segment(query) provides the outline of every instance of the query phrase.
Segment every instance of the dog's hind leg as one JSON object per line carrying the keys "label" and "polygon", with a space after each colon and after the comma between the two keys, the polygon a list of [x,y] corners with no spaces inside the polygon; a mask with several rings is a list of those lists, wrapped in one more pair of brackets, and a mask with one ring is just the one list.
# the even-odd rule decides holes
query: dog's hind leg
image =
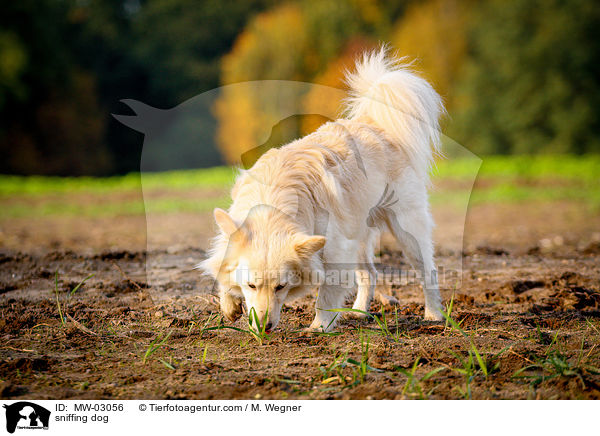
{"label": "dog's hind leg", "polygon": [[385,294],[379,290],[375,289],[375,299],[383,306],[396,306],[401,304],[400,301],[393,296]]}
{"label": "dog's hind leg", "polygon": [[431,216],[426,206],[414,208],[407,210],[396,204],[386,211],[386,221],[391,231],[401,246],[404,254],[412,267],[421,273],[425,302],[425,320],[444,320],[442,312],[443,308],[438,286],[437,271],[435,267],[433,256],[432,230],[433,224]]}

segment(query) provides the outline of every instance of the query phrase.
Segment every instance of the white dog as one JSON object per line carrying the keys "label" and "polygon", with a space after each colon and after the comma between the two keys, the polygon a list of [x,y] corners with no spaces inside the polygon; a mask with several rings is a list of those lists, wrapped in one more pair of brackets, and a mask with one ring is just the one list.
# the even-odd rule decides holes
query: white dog
{"label": "white dog", "polygon": [[[233,321],[241,315],[243,299],[249,312],[256,315],[268,332],[279,323],[282,305],[317,289],[316,314],[309,330],[330,331],[334,326],[345,298],[354,287],[354,273],[359,286],[354,308],[367,313],[373,296],[376,273],[373,263],[373,246],[381,231],[388,230],[394,235],[411,265],[422,274],[425,299],[425,320],[443,320],[431,239],[433,223],[428,204],[428,174],[433,158],[440,145],[438,118],[444,110],[440,97],[428,83],[388,56],[385,49],[365,55],[346,79],[352,92],[346,103],[346,118],[324,124],[315,132],[278,149],[271,149],[260,158],[251,169],[240,174],[232,190],[233,203],[228,211],[215,209],[214,216],[221,233],[213,241],[209,258],[198,266],[210,273],[218,282],[221,309],[226,318]],[[353,279],[348,282],[340,278],[350,270]]]}

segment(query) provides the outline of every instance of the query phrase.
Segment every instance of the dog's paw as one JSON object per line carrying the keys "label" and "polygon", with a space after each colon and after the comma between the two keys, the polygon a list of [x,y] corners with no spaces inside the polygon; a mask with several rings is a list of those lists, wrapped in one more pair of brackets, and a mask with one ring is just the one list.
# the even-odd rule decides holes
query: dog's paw
{"label": "dog's paw", "polygon": [[398,306],[401,304],[399,300],[392,296],[380,293],[379,292],[376,296],[378,302],[383,306]]}
{"label": "dog's paw", "polygon": [[327,333],[333,331],[335,327],[335,320],[327,322],[328,323],[317,321],[315,319],[311,325],[303,330],[304,332],[311,333]]}
{"label": "dog's paw", "polygon": [[243,313],[242,302],[233,298],[226,296],[221,298],[220,303],[221,312],[227,321],[232,323],[241,317]]}
{"label": "dog's paw", "polygon": [[357,309],[362,311],[361,312],[349,311],[344,313],[345,318],[348,319],[359,320],[363,320],[367,318],[368,316],[368,312],[361,309]]}
{"label": "dog's paw", "polygon": [[240,309],[239,313],[238,311],[232,312],[222,312],[223,315],[228,322],[233,323],[238,320],[241,316],[242,315],[242,311]]}
{"label": "dog's paw", "polygon": [[426,308],[425,311],[424,319],[428,321],[443,321],[444,317],[440,309],[432,309]]}

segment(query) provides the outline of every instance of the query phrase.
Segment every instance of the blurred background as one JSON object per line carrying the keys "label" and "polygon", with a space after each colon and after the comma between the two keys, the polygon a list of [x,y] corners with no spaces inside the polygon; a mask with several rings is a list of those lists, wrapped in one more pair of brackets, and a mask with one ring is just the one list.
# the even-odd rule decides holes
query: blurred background
{"label": "blurred background", "polygon": [[[449,112],[443,132],[477,154],[587,153],[600,151],[600,5],[595,0],[516,0],[512,1],[430,0],[303,0],[283,2],[268,0],[21,0],[0,5],[0,147],[0,172],[5,174],[100,175],[122,174],[138,170],[142,137],[114,120],[109,114],[127,111],[118,101],[129,97],[159,108],[171,108],[199,94],[225,84],[262,79],[297,80],[343,88],[343,69],[351,67],[358,53],[386,41],[403,56],[407,56],[443,96]],[[227,124],[253,118],[252,103],[243,95],[226,95],[214,111],[222,132],[198,145],[206,167],[235,162],[235,145],[245,139],[227,137]],[[315,129],[317,122],[298,120],[296,131],[287,132],[292,138]],[[251,121],[245,134],[252,135]]]}
{"label": "blurred background", "polygon": [[[532,244],[565,243],[543,228],[549,214],[562,213],[559,219],[567,223],[581,215],[586,226],[596,227],[599,207],[600,134],[600,3],[594,0],[393,0],[300,0],[281,2],[266,0],[23,0],[0,3],[0,174],[0,243],[8,248],[55,247],[112,247],[140,243],[126,230],[120,238],[113,229],[95,237],[93,233],[107,226],[86,224],[76,233],[82,218],[113,223],[116,216],[133,220],[130,229],[143,227],[144,206],[140,196],[139,165],[144,136],[112,119],[111,113],[132,114],[120,99],[134,99],[165,110],[219,86],[246,81],[268,79],[295,80],[343,88],[343,70],[351,67],[358,53],[384,42],[411,61],[443,97],[449,114],[443,122],[443,133],[485,159],[471,204],[523,204],[540,212],[539,222],[525,225]],[[215,133],[196,145],[203,172],[165,174],[154,181],[155,210],[163,215],[205,212],[228,201],[226,189],[233,177],[228,165],[238,164],[240,154],[257,141],[255,124],[261,120],[250,94],[223,91],[216,100],[210,115],[216,124]],[[469,176],[479,168],[460,162],[440,167],[437,194],[442,202],[455,194],[470,195]],[[289,119],[276,138],[278,144],[315,130],[323,120],[308,116]],[[500,225],[521,212],[499,213],[493,212]],[[304,99],[308,114],[318,96],[307,94]],[[31,229],[31,220],[45,218],[44,225]],[[184,159],[172,168],[189,167]],[[590,230],[583,238],[600,238]],[[339,99],[331,98],[330,105],[338,107]],[[64,176],[102,177],[68,179]],[[516,232],[513,239],[520,240],[524,234]],[[488,240],[493,232],[481,230]]]}

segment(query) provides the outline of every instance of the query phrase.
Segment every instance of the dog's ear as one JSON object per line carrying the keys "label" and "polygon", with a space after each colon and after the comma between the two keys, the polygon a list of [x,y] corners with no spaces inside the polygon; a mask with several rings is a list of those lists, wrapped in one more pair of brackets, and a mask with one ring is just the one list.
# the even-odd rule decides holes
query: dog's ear
{"label": "dog's ear", "polygon": [[213,214],[214,212],[214,217],[216,222],[218,226],[226,235],[230,236],[238,230],[239,226],[227,212],[219,208],[215,208]]}
{"label": "dog's ear", "polygon": [[294,244],[294,248],[297,253],[300,257],[310,257],[318,251],[323,248],[326,242],[326,238],[323,236],[307,236],[300,239]]}

